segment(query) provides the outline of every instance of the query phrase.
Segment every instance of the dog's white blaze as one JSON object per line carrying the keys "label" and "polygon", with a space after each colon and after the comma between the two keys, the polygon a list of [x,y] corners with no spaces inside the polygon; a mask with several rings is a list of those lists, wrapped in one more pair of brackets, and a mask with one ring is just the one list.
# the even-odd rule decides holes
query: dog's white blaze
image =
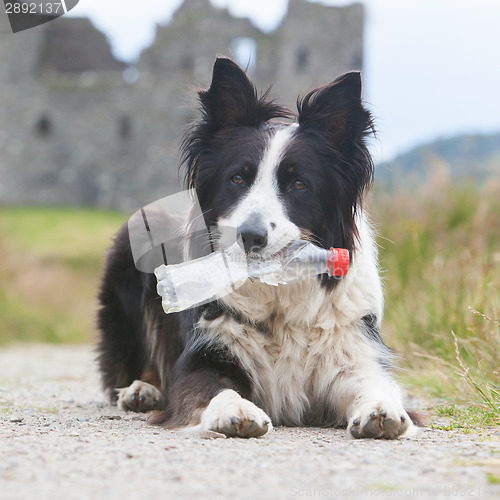
{"label": "dog's white blaze", "polygon": [[278,167],[291,140],[295,130],[295,127],[283,127],[285,128],[278,129],[271,138],[271,139],[265,151],[260,164],[256,180],[251,190],[254,191],[260,187],[265,189],[271,186],[276,196],[278,193],[278,189],[276,177],[276,172]]}
{"label": "dog's white blaze", "polygon": [[261,221],[268,231],[268,246],[262,253],[263,257],[275,253],[291,242],[300,237],[300,229],[288,219],[281,201],[277,179],[277,170],[287,148],[292,140],[296,127],[290,126],[279,129],[271,136],[268,144],[264,151],[258,170],[257,175],[248,193],[238,203],[228,217],[222,218],[218,221],[220,226],[238,227],[247,220],[251,214],[258,214]]}

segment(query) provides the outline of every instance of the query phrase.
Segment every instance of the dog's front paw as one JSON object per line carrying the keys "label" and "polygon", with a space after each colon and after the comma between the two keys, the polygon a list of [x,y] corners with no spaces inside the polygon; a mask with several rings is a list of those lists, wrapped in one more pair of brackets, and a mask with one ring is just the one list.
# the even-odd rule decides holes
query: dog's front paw
{"label": "dog's front paw", "polygon": [[145,412],[156,409],[161,409],[165,404],[165,399],[161,392],[157,388],[150,384],[136,379],[129,387],[117,389],[118,395],[118,399],[117,404],[123,409],[127,411],[141,412]]}
{"label": "dog's front paw", "polygon": [[352,437],[357,438],[394,439],[402,435],[410,429],[413,425],[406,411],[400,405],[380,403],[378,404],[366,404],[355,410],[353,416],[349,421],[348,428],[348,432]]}
{"label": "dog's front paw", "polygon": [[259,408],[253,403],[243,398],[236,392],[228,389],[221,392],[211,400],[209,404],[202,414],[200,426],[203,431],[211,431],[231,437],[258,437],[263,435],[272,428],[271,420],[264,411]]}

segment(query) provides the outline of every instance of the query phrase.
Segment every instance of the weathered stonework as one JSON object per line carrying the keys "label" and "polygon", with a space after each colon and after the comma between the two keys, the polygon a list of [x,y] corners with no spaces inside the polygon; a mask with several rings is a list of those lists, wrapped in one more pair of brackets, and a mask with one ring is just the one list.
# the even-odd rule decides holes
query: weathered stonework
{"label": "weathered stonework", "polygon": [[177,146],[186,124],[197,116],[192,88],[209,84],[212,65],[217,54],[229,54],[233,41],[242,37],[254,39],[257,50],[257,61],[251,77],[263,91],[276,81],[271,94],[279,102],[294,106],[297,95],[330,81],[341,73],[353,69],[361,69],[363,48],[363,7],[359,4],[341,8],[328,7],[299,0],[291,0],[288,14],[279,28],[270,34],[263,34],[246,19],[232,18],[226,10],[213,9],[208,0],[186,0],[169,25],[159,28],[154,45],[143,53],[137,65],[140,77],[136,83],[126,83],[122,77],[123,63],[114,60],[104,37],[85,19],[61,18],[34,29],[9,35],[7,16],[0,16],[0,204],[59,204],[104,206],[130,210],[178,190],[180,185],[177,173]]}

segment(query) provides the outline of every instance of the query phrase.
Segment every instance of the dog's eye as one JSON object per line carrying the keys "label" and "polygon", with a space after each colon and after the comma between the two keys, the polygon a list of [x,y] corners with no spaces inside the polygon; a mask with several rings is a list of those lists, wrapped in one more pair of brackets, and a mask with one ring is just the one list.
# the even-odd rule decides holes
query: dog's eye
{"label": "dog's eye", "polygon": [[240,185],[244,183],[244,180],[242,176],[238,174],[232,177],[231,180],[234,184]]}
{"label": "dog's eye", "polygon": [[297,180],[292,183],[291,189],[294,190],[298,191],[303,190],[307,188],[307,186],[304,182],[300,180]]}

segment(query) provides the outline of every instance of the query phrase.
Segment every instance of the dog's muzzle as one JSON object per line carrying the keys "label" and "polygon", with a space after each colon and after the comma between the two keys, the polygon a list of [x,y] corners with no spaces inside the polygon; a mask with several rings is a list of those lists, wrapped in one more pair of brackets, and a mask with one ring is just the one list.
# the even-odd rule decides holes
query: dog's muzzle
{"label": "dog's muzzle", "polygon": [[252,253],[253,252],[258,253],[267,246],[268,238],[268,234],[267,230],[263,224],[259,222],[247,221],[240,225],[237,230],[237,240],[239,244],[244,250],[246,254]]}

